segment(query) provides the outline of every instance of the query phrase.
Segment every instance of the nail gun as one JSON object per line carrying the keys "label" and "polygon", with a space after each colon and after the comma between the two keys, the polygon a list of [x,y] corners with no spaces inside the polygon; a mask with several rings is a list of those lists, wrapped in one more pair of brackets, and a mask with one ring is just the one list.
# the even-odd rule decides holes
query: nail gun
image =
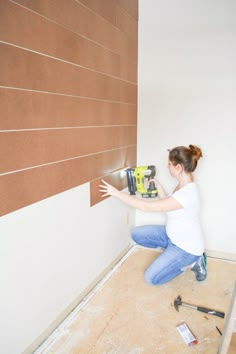
{"label": "nail gun", "polygon": [[157,197],[158,193],[154,181],[149,181],[154,178],[156,173],[156,167],[152,165],[149,166],[141,166],[133,168],[130,168],[126,169],[127,177],[128,188],[129,192],[131,195],[135,195],[136,191],[141,194],[142,198],[152,198]]}

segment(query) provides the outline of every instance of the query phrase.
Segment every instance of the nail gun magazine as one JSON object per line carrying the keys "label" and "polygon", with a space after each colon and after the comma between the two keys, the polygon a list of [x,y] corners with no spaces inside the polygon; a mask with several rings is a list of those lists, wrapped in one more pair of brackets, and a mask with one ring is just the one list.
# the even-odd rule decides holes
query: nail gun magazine
{"label": "nail gun magazine", "polygon": [[154,181],[152,181],[156,174],[156,168],[153,164],[148,166],[139,166],[134,168],[130,168],[126,169],[127,179],[128,188],[130,195],[135,195],[137,191],[143,198],[154,198],[158,196],[158,192],[155,185]]}

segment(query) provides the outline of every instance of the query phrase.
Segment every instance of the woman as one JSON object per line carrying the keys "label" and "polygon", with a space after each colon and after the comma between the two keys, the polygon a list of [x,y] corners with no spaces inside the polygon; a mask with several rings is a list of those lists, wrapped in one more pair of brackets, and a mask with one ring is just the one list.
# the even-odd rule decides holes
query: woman
{"label": "woman", "polygon": [[200,148],[194,145],[189,145],[189,147],[179,146],[169,151],[169,155],[168,166],[171,176],[175,178],[178,183],[171,195],[167,195],[158,181],[155,182],[160,198],[156,200],[152,200],[140,199],[118,190],[111,185],[104,181],[101,186],[102,197],[111,196],[115,197],[130,206],[146,212],[167,212],[167,221],[166,225],[148,225],[137,227],[132,230],[132,237],[135,242],[140,245],[151,248],[162,248],[163,252],[152,262],[145,272],[145,278],[148,283],[154,285],[158,285],[163,284],[174,278],[190,267],[195,274],[196,280],[201,281],[205,279],[207,275],[206,262],[206,256],[204,252],[204,248],[203,237],[198,217],[199,209],[199,197],[197,187],[193,178],[193,171],[196,169],[198,161],[202,156],[202,152]]}

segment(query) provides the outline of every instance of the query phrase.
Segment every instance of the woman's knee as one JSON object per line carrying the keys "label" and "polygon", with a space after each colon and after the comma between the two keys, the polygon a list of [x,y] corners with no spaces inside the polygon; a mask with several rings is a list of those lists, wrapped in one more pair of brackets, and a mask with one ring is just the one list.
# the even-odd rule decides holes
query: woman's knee
{"label": "woman's knee", "polygon": [[153,278],[149,275],[147,271],[145,271],[144,274],[144,278],[146,283],[150,285],[155,285],[153,281]]}
{"label": "woman's knee", "polygon": [[148,283],[150,285],[162,285],[170,281],[176,277],[183,273],[183,271],[178,269],[174,270],[176,271],[166,272],[165,270],[157,272],[157,273],[150,272],[149,268],[148,267],[144,273],[144,278],[147,284]]}
{"label": "woman's knee", "polygon": [[149,267],[145,270],[144,274],[144,278],[147,283],[151,285],[160,285],[164,284],[174,278],[181,273],[181,270],[180,270],[173,264],[169,262],[166,256],[166,253],[164,252],[155,259]]}
{"label": "woman's knee", "polygon": [[135,243],[140,244],[142,243],[143,235],[142,226],[138,226],[140,227],[136,227],[132,229],[131,233],[131,237],[132,239]]}
{"label": "woman's knee", "polygon": [[162,282],[161,281],[157,275],[155,276],[154,276],[148,272],[148,271],[147,269],[144,273],[144,278],[146,283],[150,285],[161,285]]}

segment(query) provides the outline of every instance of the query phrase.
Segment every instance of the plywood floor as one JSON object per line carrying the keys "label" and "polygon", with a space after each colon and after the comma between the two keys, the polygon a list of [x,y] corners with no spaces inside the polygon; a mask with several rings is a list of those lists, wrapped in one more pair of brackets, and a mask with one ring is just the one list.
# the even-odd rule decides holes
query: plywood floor
{"label": "plywood floor", "polygon": [[[225,319],[210,315],[181,306],[178,313],[172,303],[177,296],[181,295],[183,301],[194,304],[212,308],[227,313],[236,278],[236,262],[231,262],[208,258],[208,278],[203,282],[196,282],[192,271],[188,271],[165,285],[155,287],[145,283],[142,272],[159,253],[148,249],[135,248],[129,256],[112,274],[102,286],[98,288],[88,303],[69,321],[53,337],[47,346],[38,349],[37,354],[154,354],[158,353],[165,354],[174,354],[197,353],[216,354],[221,336],[216,329],[216,325],[223,332]],[[198,339],[198,344],[190,347],[185,344],[177,331],[175,326],[183,321],[186,323]]]}

